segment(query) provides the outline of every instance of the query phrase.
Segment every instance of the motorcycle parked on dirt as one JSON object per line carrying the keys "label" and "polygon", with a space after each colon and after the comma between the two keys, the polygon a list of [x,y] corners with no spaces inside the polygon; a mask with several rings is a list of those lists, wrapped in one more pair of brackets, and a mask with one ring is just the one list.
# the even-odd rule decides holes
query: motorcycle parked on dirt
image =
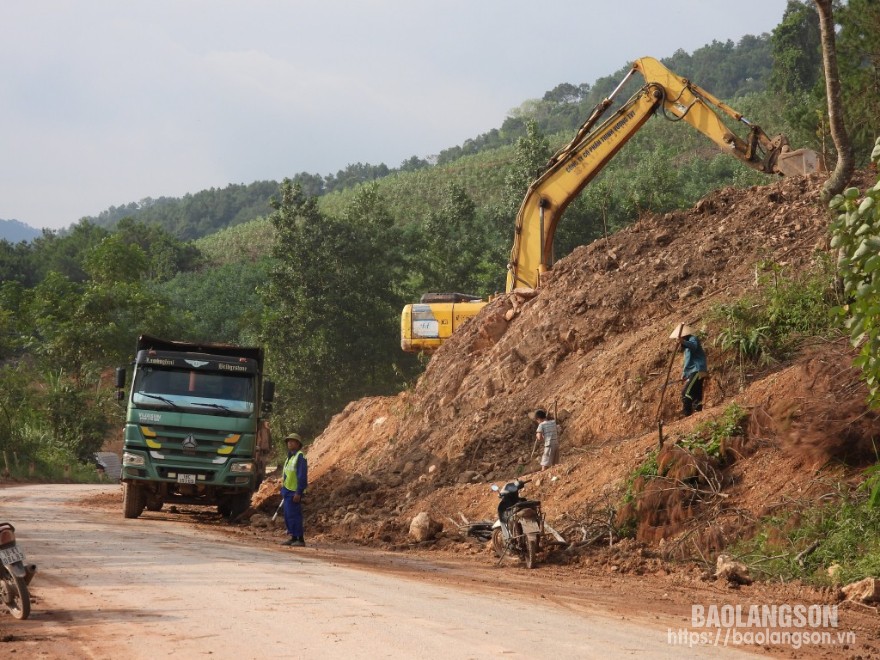
{"label": "motorcycle parked on dirt", "polygon": [[492,490],[498,493],[501,500],[498,506],[498,519],[493,523],[492,548],[500,561],[508,552],[517,555],[530,570],[536,563],[536,556],[540,549],[541,540],[544,534],[544,518],[540,501],[523,499],[519,494],[528,481],[516,479],[500,489],[493,483]]}
{"label": "motorcycle parked on dirt", "polygon": [[25,619],[29,616],[31,609],[31,603],[28,585],[36,571],[36,565],[25,563],[25,555],[16,543],[13,524],[0,521],[0,601],[16,619]]}

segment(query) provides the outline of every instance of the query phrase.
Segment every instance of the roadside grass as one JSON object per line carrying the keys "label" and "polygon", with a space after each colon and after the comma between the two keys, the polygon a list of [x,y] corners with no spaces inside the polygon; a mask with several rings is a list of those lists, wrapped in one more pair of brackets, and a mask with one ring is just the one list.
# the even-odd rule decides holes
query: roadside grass
{"label": "roadside grass", "polygon": [[100,473],[95,465],[79,462],[75,460],[49,461],[37,458],[33,460],[15,457],[10,457],[7,453],[5,465],[0,465],[0,483],[110,483],[110,478]]}
{"label": "roadside grass", "polygon": [[742,561],[748,564],[753,574],[768,580],[787,581],[797,579],[819,586],[846,584],[865,578],[880,576],[880,508],[870,506],[868,493],[864,489],[852,490],[841,484],[826,503],[807,505],[761,519],[757,534],[735,545],[732,550]]}

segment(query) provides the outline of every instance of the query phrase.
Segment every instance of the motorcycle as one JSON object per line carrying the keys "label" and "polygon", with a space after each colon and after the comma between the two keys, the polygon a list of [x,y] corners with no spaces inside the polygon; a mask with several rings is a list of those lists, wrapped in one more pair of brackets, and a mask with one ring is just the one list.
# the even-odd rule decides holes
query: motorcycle
{"label": "motorcycle", "polygon": [[536,556],[540,549],[541,540],[544,534],[544,515],[539,501],[522,498],[519,493],[528,482],[517,479],[500,489],[494,483],[491,488],[497,493],[501,500],[498,506],[498,517],[492,527],[492,547],[500,562],[508,551],[517,555],[530,570],[535,566]]}
{"label": "motorcycle", "polygon": [[25,564],[25,555],[16,543],[13,524],[0,521],[0,601],[16,619],[25,619],[29,616],[31,609],[31,602],[28,586],[36,571],[36,564]]}

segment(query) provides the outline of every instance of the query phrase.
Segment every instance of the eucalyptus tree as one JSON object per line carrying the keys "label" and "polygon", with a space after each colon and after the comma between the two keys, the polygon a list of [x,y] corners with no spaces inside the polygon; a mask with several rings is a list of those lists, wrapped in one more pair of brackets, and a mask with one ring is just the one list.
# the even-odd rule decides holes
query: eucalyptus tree
{"label": "eucalyptus tree", "polygon": [[273,252],[275,262],[262,293],[264,310],[261,337],[266,346],[271,369],[278,383],[277,415],[281,425],[312,436],[320,432],[333,414],[340,412],[348,402],[364,396],[393,393],[402,385],[402,361],[408,359],[399,350],[399,315],[402,305],[395,292],[388,248],[395,244],[391,219],[384,216],[374,188],[365,188],[342,220],[321,215],[314,198],[305,196],[300,186],[286,179],[280,187],[280,197],[272,201],[274,211],[270,216],[276,236]]}

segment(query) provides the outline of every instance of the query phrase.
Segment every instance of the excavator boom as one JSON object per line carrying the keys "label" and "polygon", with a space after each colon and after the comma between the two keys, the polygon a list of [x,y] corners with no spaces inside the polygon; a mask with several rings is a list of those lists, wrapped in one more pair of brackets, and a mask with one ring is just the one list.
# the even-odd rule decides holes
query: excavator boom
{"label": "excavator boom", "polygon": [[[723,150],[753,169],[770,174],[799,175],[820,171],[821,164],[816,153],[809,150],[791,151],[786,137],[782,135],[771,138],[760,128],[708,92],[670,71],[654,58],[644,57],[635,62],[627,77],[640,73],[647,83],[618,110],[595,129],[596,113],[591,116],[572,141],[551,158],[548,168],[529,188],[516,218],[514,240],[508,267],[507,292],[519,287],[538,287],[542,273],[550,269],[553,262],[553,243],[557,224],[566,207],[603,168],[650,117],[659,112],[669,121],[684,121],[706,136]],[[740,137],[724,124],[720,113],[746,126],[746,137]],[[611,105],[610,100],[622,85],[598,107],[600,112]]]}
{"label": "excavator boom", "polygon": [[[767,173],[787,176],[808,174],[824,169],[816,152],[808,150],[792,151],[785,135],[770,137],[760,128],[708,92],[670,71],[654,58],[644,57],[635,61],[628,74],[608,98],[602,101],[579,129],[573,139],[551,158],[543,174],[531,184],[516,216],[514,238],[509,262],[506,288],[508,292],[519,287],[535,288],[540,285],[541,275],[551,268],[554,260],[553,243],[557,225],[566,208],[588,184],[651,117],[659,113],[669,121],[684,121],[706,136],[723,150],[753,169]],[[401,326],[401,346],[406,351],[434,350],[465,320],[479,311],[486,303],[482,301],[457,301],[454,308],[440,307],[448,303],[409,305],[404,309]],[[626,81],[638,73],[646,82],[629,100],[597,126]],[[722,120],[723,115],[745,127],[742,137],[731,130]]]}

